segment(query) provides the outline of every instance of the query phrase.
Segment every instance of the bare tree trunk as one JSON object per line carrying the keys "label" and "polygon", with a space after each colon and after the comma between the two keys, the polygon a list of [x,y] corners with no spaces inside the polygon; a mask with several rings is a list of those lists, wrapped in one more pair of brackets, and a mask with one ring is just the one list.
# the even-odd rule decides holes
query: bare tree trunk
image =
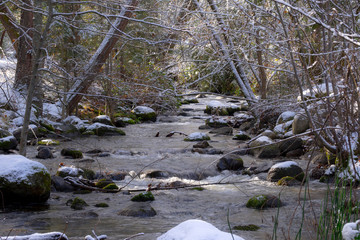
{"label": "bare tree trunk", "polygon": [[257,49],[256,47],[257,62],[258,60],[259,69],[260,87],[260,91],[261,97],[262,99],[266,99],[267,95],[267,79],[265,69],[263,65],[263,56],[261,47],[261,43],[259,37],[259,31],[257,31],[256,36],[256,40],[255,38]]}
{"label": "bare tree trunk", "polygon": [[227,45],[221,38],[214,28],[210,23],[199,3],[198,0],[194,0],[194,2],[199,10],[199,12],[201,16],[204,20],[207,27],[211,32],[212,35],[214,39],[218,45],[225,59],[229,65],[237,81],[237,82],[245,96],[248,100],[255,100],[255,96],[251,89],[247,78],[245,73],[241,67],[240,65],[235,63],[231,56],[233,55],[229,49],[232,46],[227,46]]}
{"label": "bare tree trunk", "polygon": [[[52,21],[53,15],[53,5],[52,0],[47,0],[48,10],[48,15],[46,25],[44,30],[42,33],[39,31],[35,31],[34,35],[36,36],[35,39],[39,39],[39,41],[34,43],[34,62],[32,67],[32,71],[31,80],[29,85],[27,98],[25,111],[24,122],[21,133],[21,137],[20,142],[19,151],[21,155],[26,156],[26,148],[28,129],[29,125],[32,106],[34,94],[39,81],[38,76],[38,72],[40,64],[41,66],[41,61],[42,49],[46,43],[47,35]],[[40,0],[36,0],[35,2],[42,1]]]}
{"label": "bare tree trunk", "polygon": [[70,90],[70,93],[67,99],[67,106],[69,114],[74,111],[77,105],[82,98],[82,94],[86,92],[96,77],[100,72],[105,62],[118,40],[120,36],[129,22],[129,18],[133,15],[133,11],[138,4],[138,0],[127,0],[128,6],[122,9],[119,17],[115,21],[112,25],[110,29],[97,50],[90,60],[88,64],[84,67],[84,71],[83,75],[78,78]]}
{"label": "bare tree trunk", "polygon": [[20,25],[21,29],[20,34],[17,55],[17,61],[14,85],[17,89],[25,91],[27,90],[30,84],[32,69],[32,39],[33,17],[33,12],[31,0],[24,0],[22,5]]}

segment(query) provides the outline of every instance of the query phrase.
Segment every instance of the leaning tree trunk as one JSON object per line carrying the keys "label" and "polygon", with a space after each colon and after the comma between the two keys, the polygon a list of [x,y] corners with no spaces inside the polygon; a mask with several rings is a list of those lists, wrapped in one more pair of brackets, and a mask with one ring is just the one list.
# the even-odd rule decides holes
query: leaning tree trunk
{"label": "leaning tree trunk", "polygon": [[4,1],[0,1],[0,21],[8,35],[11,41],[16,52],[18,51],[18,43],[19,33],[18,28],[15,23],[16,22],[15,18],[9,9],[5,4]]}
{"label": "leaning tree trunk", "polygon": [[133,11],[138,4],[138,0],[127,0],[128,6],[122,9],[119,17],[115,21],[106,35],[101,44],[84,69],[83,75],[78,78],[70,89],[70,93],[67,99],[67,104],[68,114],[71,114],[75,109],[77,105],[82,98],[84,93],[86,92],[93,82],[98,74],[100,73],[103,66],[121,35],[128,23],[133,14]]}
{"label": "leaning tree trunk", "polygon": [[233,60],[232,55],[231,44],[229,48],[226,42],[223,41],[220,35],[216,32],[214,28],[210,23],[209,19],[208,19],[200,5],[198,0],[194,0],[194,2],[199,10],[199,12],[201,16],[204,20],[207,27],[211,32],[212,36],[218,45],[226,61],[229,65],[234,75],[241,90],[245,96],[247,100],[252,100],[254,101],[256,99],[254,94],[250,87],[248,79],[246,77],[245,73],[242,68],[238,63],[238,62]]}

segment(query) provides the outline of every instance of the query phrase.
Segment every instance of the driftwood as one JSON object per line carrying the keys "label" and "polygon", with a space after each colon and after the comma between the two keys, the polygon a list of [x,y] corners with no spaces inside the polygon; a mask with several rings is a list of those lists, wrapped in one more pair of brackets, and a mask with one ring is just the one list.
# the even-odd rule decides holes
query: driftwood
{"label": "driftwood", "polygon": [[14,236],[0,237],[0,240],[68,240],[67,236],[63,233],[59,232],[51,232],[49,233],[42,233],[44,234],[35,233],[30,235],[22,236]]}

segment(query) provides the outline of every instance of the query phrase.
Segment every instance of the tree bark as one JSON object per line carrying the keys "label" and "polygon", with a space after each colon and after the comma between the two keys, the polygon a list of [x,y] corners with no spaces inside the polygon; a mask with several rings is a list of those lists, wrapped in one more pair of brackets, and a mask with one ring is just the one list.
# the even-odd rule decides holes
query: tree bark
{"label": "tree bark", "polygon": [[128,6],[122,9],[119,17],[115,21],[112,25],[110,29],[95,53],[92,57],[89,62],[84,68],[83,75],[78,78],[70,90],[70,93],[67,99],[67,104],[68,114],[72,113],[83,96],[82,94],[86,92],[96,77],[100,72],[105,62],[121,35],[128,23],[129,19],[133,15],[133,11],[138,4],[138,0],[128,0],[127,2]]}
{"label": "tree bark", "polygon": [[[21,137],[20,141],[19,152],[21,155],[26,156],[26,149],[27,137],[30,119],[33,100],[39,80],[38,73],[39,67],[42,63],[41,57],[42,55],[42,49],[46,43],[47,36],[53,17],[53,5],[52,0],[47,0],[48,7],[49,11],[45,28],[43,32],[35,31],[34,36],[35,34],[35,39],[39,39],[39,41],[34,43],[34,59],[33,63],[32,68],[31,80],[29,84],[25,112],[24,121],[21,133]],[[35,3],[40,3],[38,2],[42,0],[36,0]]]}
{"label": "tree bark", "polygon": [[0,1],[0,14],[0,21],[1,23],[4,27],[11,41],[16,52],[18,51],[18,43],[19,33],[18,28],[15,23],[16,22],[15,18],[11,12],[5,4],[4,1]]}
{"label": "tree bark", "polygon": [[22,5],[20,25],[20,34],[17,55],[17,61],[15,77],[14,87],[20,90],[25,91],[27,90],[30,83],[32,70],[32,40],[33,16],[32,5],[31,0],[24,0]]}

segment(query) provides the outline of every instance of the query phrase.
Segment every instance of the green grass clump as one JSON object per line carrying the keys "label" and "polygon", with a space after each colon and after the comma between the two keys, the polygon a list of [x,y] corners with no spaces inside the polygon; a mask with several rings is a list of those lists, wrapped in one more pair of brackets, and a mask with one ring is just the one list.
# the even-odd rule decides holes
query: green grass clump
{"label": "green grass clump", "polygon": [[195,187],[190,189],[191,190],[202,191],[206,189],[202,187]]}

